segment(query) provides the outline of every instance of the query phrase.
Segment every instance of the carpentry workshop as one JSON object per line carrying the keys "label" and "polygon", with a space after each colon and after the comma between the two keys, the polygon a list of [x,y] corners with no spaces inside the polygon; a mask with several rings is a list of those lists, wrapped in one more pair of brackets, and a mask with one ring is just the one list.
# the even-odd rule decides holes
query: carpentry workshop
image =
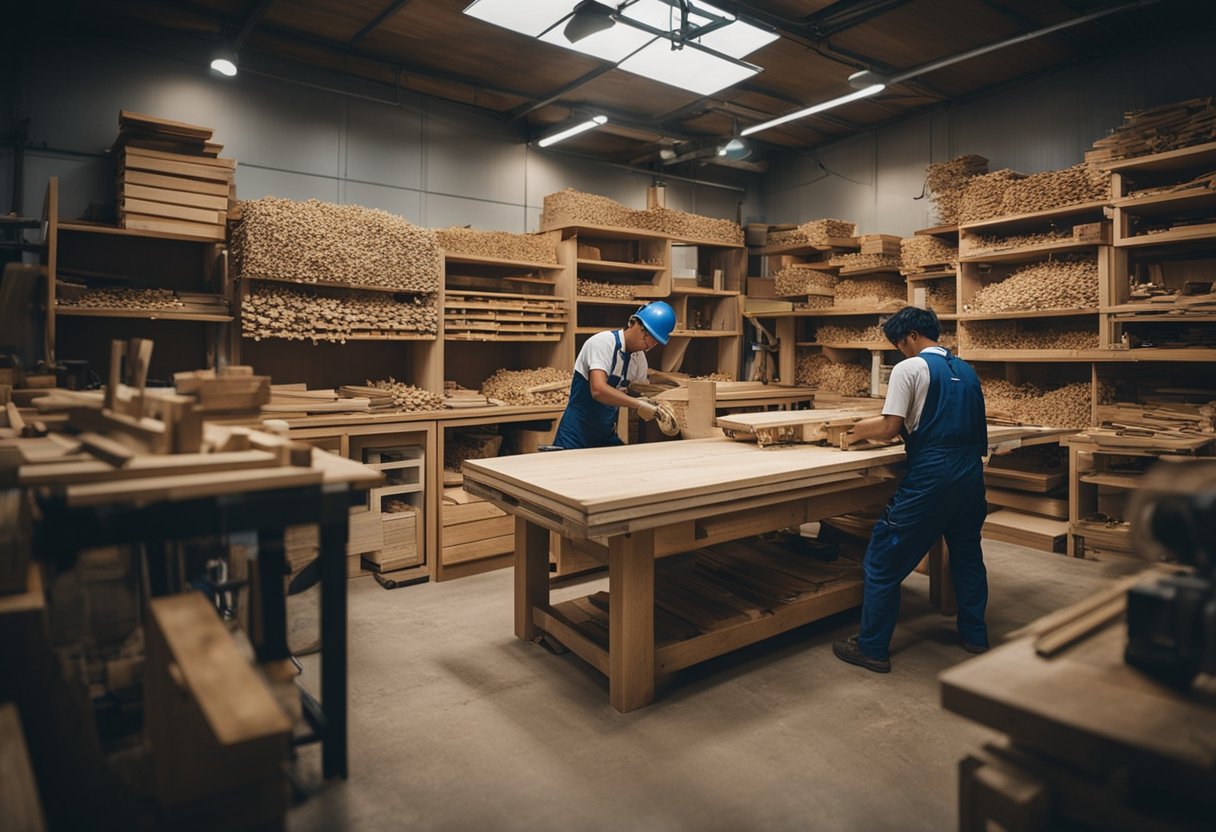
{"label": "carpentry workshop", "polygon": [[1216,823],[1216,1],[1200,0],[44,0],[5,14],[0,91],[0,832],[443,830],[1045,832],[1056,830],[1211,832]]}

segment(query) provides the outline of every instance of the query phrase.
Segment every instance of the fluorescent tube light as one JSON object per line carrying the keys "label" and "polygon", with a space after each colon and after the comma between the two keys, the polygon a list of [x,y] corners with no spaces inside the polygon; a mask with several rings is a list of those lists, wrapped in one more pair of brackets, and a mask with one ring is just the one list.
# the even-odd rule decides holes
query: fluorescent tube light
{"label": "fluorescent tube light", "polygon": [[798,111],[792,112],[766,122],[749,127],[741,131],[740,135],[747,136],[785,123],[803,118],[820,112],[877,94],[885,88],[885,84],[874,84],[862,89]]}
{"label": "fluorescent tube light", "polygon": [[660,38],[619,63],[619,68],[641,76],[706,96],[749,78],[760,71],[760,67],[719,56],[693,44],[687,44],[682,50],[672,50],[669,41]]}
{"label": "fluorescent tube light", "polygon": [[559,132],[543,138],[537,142],[539,147],[547,147],[607,123],[608,119],[605,115],[597,115],[588,120]]}

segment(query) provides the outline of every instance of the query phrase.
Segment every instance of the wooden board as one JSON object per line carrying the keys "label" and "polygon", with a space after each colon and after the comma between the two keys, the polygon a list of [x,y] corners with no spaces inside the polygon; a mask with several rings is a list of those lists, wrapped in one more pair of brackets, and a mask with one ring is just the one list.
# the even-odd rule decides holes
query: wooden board
{"label": "wooden board", "polygon": [[193,193],[188,191],[132,184],[126,184],[119,187],[119,199],[137,199],[151,202],[219,211],[226,211],[230,205],[227,196]]}
{"label": "wooden board", "polygon": [[117,504],[124,502],[147,501],[177,501],[207,496],[319,484],[324,478],[322,471],[309,468],[286,467],[198,474],[186,477],[156,476],[74,485],[67,487],[67,504],[73,507]]}
{"label": "wooden board", "polygon": [[262,451],[250,450],[236,452],[153,455],[147,454],[136,455],[120,469],[100,460],[83,460],[24,465],[18,470],[18,483],[27,487],[65,485],[155,476],[186,475],[278,466],[276,455]]}
{"label": "wooden board", "polygon": [[221,220],[221,211],[126,197],[120,201],[119,210],[124,216],[139,215],[177,219],[208,224],[218,224]]}
{"label": "wooden board", "polygon": [[1056,498],[1014,490],[990,487],[986,489],[988,504],[1013,509],[1025,513],[1060,519],[1068,519],[1068,500],[1064,498]]}
{"label": "wooden board", "polygon": [[124,227],[132,230],[149,231],[165,233],[195,238],[200,240],[220,242],[225,239],[225,230],[223,225],[200,223],[176,220],[168,220],[151,216],[127,214],[124,217]]}
{"label": "wooden board", "polygon": [[120,188],[134,185],[222,197],[227,201],[230,187],[228,182],[197,180],[145,171],[127,170],[119,178]]}
{"label": "wooden board", "polygon": [[1050,552],[1063,552],[1068,528],[1066,521],[1047,518],[1008,509],[1001,509],[987,516],[982,533],[985,539],[998,540]]}

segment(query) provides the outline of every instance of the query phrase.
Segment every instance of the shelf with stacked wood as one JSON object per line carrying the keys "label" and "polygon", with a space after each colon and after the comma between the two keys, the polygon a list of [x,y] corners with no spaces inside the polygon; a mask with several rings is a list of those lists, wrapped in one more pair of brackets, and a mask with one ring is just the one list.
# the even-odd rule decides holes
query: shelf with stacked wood
{"label": "shelf with stacked wood", "polygon": [[[221,243],[191,235],[98,225],[59,218],[59,180],[53,176],[48,183],[44,211],[46,226],[46,351],[48,359],[85,359],[102,378],[107,374],[113,338],[154,338],[160,347],[153,356],[150,372],[153,378],[170,378],[175,372],[222,365],[234,361],[228,332],[233,319],[227,251]],[[72,326],[57,326],[57,319],[72,318]]]}
{"label": "shelf with stacked wood", "polygon": [[1211,247],[1216,236],[1216,155],[1216,141],[1162,153],[1122,160],[1106,166],[1111,171],[1114,199],[1114,243],[1115,247],[1132,249],[1182,246],[1190,248]]}

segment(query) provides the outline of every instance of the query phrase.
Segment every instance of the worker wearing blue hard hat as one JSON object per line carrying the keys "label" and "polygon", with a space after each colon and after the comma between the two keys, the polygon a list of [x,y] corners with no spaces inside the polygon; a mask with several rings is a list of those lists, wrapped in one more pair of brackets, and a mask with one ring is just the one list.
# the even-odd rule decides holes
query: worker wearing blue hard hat
{"label": "worker wearing blue hard hat", "polygon": [[677,318],[672,307],[663,301],[655,301],[640,308],[630,317],[624,329],[601,331],[588,339],[576,358],[568,403],[559,425],[553,444],[562,449],[598,447],[622,444],[615,430],[618,408],[636,409],[643,420],[655,419],[659,407],[649,400],[632,397],[626,392],[631,382],[645,382],[649,376],[645,352],[657,345],[667,344]]}

